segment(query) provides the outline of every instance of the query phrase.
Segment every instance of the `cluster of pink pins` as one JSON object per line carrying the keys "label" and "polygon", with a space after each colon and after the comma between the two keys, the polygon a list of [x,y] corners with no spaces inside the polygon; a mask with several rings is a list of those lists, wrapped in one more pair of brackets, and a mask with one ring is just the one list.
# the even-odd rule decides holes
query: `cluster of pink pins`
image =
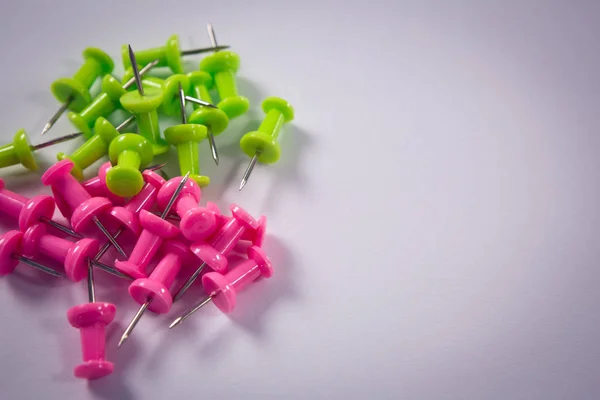
{"label": "cluster of pink pins", "polygon": [[[215,204],[208,202],[201,207],[201,188],[187,175],[166,180],[151,169],[143,172],[145,184],[140,193],[128,200],[113,195],[106,186],[104,177],[111,164],[107,163],[102,166],[97,177],[81,183],[71,174],[73,163],[69,160],[63,160],[50,167],[41,178],[42,183],[51,188],[53,196],[40,195],[28,198],[7,189],[0,178],[0,211],[18,222],[18,230],[9,231],[0,237],[0,275],[10,274],[20,262],[52,275],[78,282],[87,277],[89,302],[74,306],[67,311],[68,322],[80,331],[83,362],[73,370],[77,378],[95,379],[111,374],[114,368],[113,363],[105,359],[105,329],[115,319],[116,305],[106,302],[97,302],[95,298],[93,271],[99,269],[133,281],[129,286],[129,294],[141,307],[121,337],[119,347],[127,339],[145,310],[160,314],[168,313],[173,303],[189,289],[196,278],[201,277],[204,294],[197,290],[198,304],[174,320],[170,328],[178,325],[205,304],[212,302],[226,314],[235,307],[237,291],[261,277],[270,277],[272,273],[271,263],[262,249],[266,228],[266,217],[255,218],[235,204],[230,206],[231,216],[223,214]],[[181,287],[173,288],[177,276],[184,265],[194,271]],[[227,257],[234,252],[244,254],[245,259],[231,268]],[[70,227],[53,220],[55,206],[70,223]],[[64,274],[43,264],[49,259],[64,265]],[[115,247],[121,259],[110,258],[109,247]],[[132,249],[127,257],[123,247]]]}

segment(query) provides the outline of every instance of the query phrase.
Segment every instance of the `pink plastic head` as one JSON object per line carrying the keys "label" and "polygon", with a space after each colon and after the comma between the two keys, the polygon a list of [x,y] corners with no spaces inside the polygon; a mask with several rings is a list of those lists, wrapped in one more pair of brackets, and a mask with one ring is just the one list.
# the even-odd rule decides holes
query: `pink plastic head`
{"label": "pink plastic head", "polygon": [[213,247],[207,244],[203,243],[200,243],[190,246],[191,251],[203,262],[207,264],[210,268],[219,273],[224,273],[227,271],[228,261],[225,255],[218,251]]}
{"label": "pink plastic head", "polygon": [[232,215],[237,221],[248,229],[256,230],[259,226],[258,221],[247,212],[239,206],[235,204],[231,204],[230,208]]}
{"label": "pink plastic head", "polygon": [[[164,208],[168,203],[171,198],[175,192],[183,177],[174,177],[166,182],[161,188],[157,196],[157,200],[159,207]],[[180,193],[178,198],[181,198],[185,196],[192,196],[195,200],[197,204],[201,200],[201,192],[200,188],[196,182],[192,179],[188,179]]]}
{"label": "pink plastic head", "polygon": [[124,207],[115,207],[111,209],[111,210],[109,215],[115,219],[123,226],[129,231],[135,235],[139,234],[141,230],[141,226],[138,219],[136,215]]}
{"label": "pink plastic head", "polygon": [[84,362],[78,366],[74,368],[74,376],[82,379],[93,380],[101,378],[111,374],[114,369],[114,365],[112,362],[105,360],[90,360]]}
{"label": "pink plastic head", "polygon": [[63,178],[67,175],[69,175],[75,164],[69,159],[65,159],[56,163],[51,167],[42,175],[41,180],[43,184],[47,186],[51,186],[55,184],[59,180]]}
{"label": "pink plastic head", "polygon": [[146,278],[147,274],[142,270],[138,264],[127,260],[126,261],[116,260],[115,263],[115,268],[121,272],[135,279],[139,279]]}
{"label": "pink plastic head", "polygon": [[242,240],[247,240],[251,241],[254,246],[262,247],[266,235],[267,223],[267,217],[263,215],[258,218],[258,228],[254,230],[249,230],[245,231],[243,237],[242,235]]}
{"label": "pink plastic head", "polygon": [[214,212],[204,207],[196,207],[188,210],[181,218],[179,226],[184,237],[193,242],[201,241],[212,235],[217,230],[217,219]]}
{"label": "pink plastic head", "polygon": [[84,202],[75,209],[71,218],[71,224],[74,230],[78,232],[83,231],[94,218],[100,216],[112,207],[112,203],[107,198],[99,197],[93,197]]}
{"label": "pink plastic head", "polygon": [[0,276],[8,275],[13,272],[19,261],[13,258],[13,254],[19,254],[23,236],[21,231],[11,230],[0,236]]}
{"label": "pink plastic head", "polygon": [[158,190],[167,182],[164,178],[154,171],[150,170],[144,170],[142,173],[145,182],[151,185]]}
{"label": "pink plastic head", "polygon": [[33,257],[38,251],[38,244],[42,236],[46,235],[47,233],[46,227],[40,223],[32,225],[24,232],[22,240],[22,254],[26,257]]}
{"label": "pink plastic head", "polygon": [[147,278],[144,278],[135,280],[129,287],[129,293],[135,301],[140,304],[144,304],[148,298],[153,298],[148,307],[149,310],[158,314],[163,314],[168,312],[172,305],[172,297],[167,287],[163,283]]}
{"label": "pink plastic head", "polygon": [[88,258],[93,258],[99,252],[99,244],[97,240],[88,238],[84,238],[73,244],[67,254],[64,262],[64,266],[67,277],[71,280],[77,282],[81,280],[87,276],[88,268]]}
{"label": "pink plastic head", "polygon": [[234,288],[230,286],[228,280],[222,274],[215,272],[209,272],[202,276],[202,284],[206,293],[212,296],[212,301],[219,309],[225,313],[229,313],[235,308],[236,302],[236,292]]}
{"label": "pink plastic head", "polygon": [[19,229],[25,230],[34,223],[39,222],[42,217],[49,219],[53,218],[55,207],[55,203],[52,197],[44,195],[38,195],[26,202],[19,216]]}
{"label": "pink plastic head", "polygon": [[139,217],[142,227],[147,230],[156,235],[165,239],[172,238],[176,237],[180,232],[178,228],[169,222],[160,218],[160,217],[149,212],[145,210],[142,210]]}
{"label": "pink plastic head", "polygon": [[273,273],[272,263],[261,248],[257,246],[251,246],[247,252],[248,258],[254,260],[260,269],[261,275],[264,278],[270,278]]}
{"label": "pink plastic head", "polygon": [[96,324],[107,325],[113,321],[116,314],[116,306],[110,303],[97,302],[95,303],[86,303],[75,306],[68,310],[67,315],[69,323],[74,327],[78,329],[90,327]]}

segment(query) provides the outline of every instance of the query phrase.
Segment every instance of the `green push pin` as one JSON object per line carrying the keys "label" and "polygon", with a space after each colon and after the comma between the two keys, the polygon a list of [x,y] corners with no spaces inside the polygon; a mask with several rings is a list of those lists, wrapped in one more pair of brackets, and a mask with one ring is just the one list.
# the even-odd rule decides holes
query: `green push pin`
{"label": "green push pin", "polygon": [[187,121],[185,107],[185,92],[180,87],[179,94],[179,100],[182,124],[169,127],[164,132],[165,138],[171,145],[175,146],[178,156],[181,174],[189,173],[189,177],[195,181],[201,187],[207,186],[210,182],[210,177],[200,175],[198,143],[205,139],[207,134],[207,129],[205,126],[196,124],[188,124]]}
{"label": "green push pin", "polygon": [[28,137],[24,129],[20,129],[15,134],[12,142],[6,145],[0,146],[0,168],[6,167],[18,164],[22,164],[26,168],[33,171],[39,169],[33,153],[37,150],[70,140],[71,140],[82,135],[84,133],[80,132],[68,135],[43,143],[34,146],[30,145]]}
{"label": "green push pin", "polygon": [[63,104],[45,125],[41,133],[42,135],[47,132],[67,109],[77,112],[82,111],[92,100],[89,90],[98,77],[101,77],[112,72],[114,64],[111,58],[103,51],[97,48],[88,48],[83,51],[84,62],[77,72],[70,78],[61,78],[53,82],[51,86],[51,90],[54,96]]}
{"label": "green push pin", "polygon": [[[213,159],[218,166],[219,160],[216,145],[214,139],[214,135],[218,135],[224,131],[228,125],[228,118],[224,111],[217,107],[202,107],[197,103],[193,104],[197,109],[192,113],[189,119],[190,123],[203,125],[207,127],[207,135],[208,137]],[[207,73],[203,71],[195,71],[188,74],[194,95],[200,100],[211,105],[212,99],[209,90],[213,82],[212,77]],[[197,100],[187,95],[185,100],[193,101]]]}
{"label": "green push pin", "polygon": [[153,148],[150,142],[140,135],[131,133],[125,133],[120,135],[110,142],[109,149],[109,157],[113,166],[107,171],[106,178],[106,184],[109,190],[114,194],[121,197],[131,197],[139,193],[144,185],[143,174],[139,171],[150,164],[153,158]]}
{"label": "green push pin", "polygon": [[169,148],[169,144],[160,137],[160,130],[157,110],[163,102],[163,91],[160,89],[150,88],[144,89],[138,69],[133,50],[129,46],[129,52],[132,59],[133,72],[137,88],[137,92],[128,92],[120,98],[121,105],[129,112],[135,115],[139,133],[149,141],[153,147],[153,151],[155,155],[163,154],[167,152]]}
{"label": "green push pin", "polygon": [[[92,127],[98,118],[110,116],[120,105],[119,98],[127,92],[125,91],[135,83],[133,76],[123,84],[111,75],[107,74],[102,80],[101,93],[79,113],[71,112],[68,115],[69,120],[88,138],[92,137]],[[140,70],[140,76],[144,74],[158,62],[149,64]]]}
{"label": "green push pin", "polygon": [[[172,35],[167,41],[166,45],[136,52],[136,57],[140,65],[145,65],[155,60],[158,60],[157,67],[169,67],[173,73],[178,74],[184,73],[181,57],[189,55],[213,51],[213,48],[204,48],[182,51],[180,49],[178,35]],[[129,53],[128,45],[122,45],[122,58],[125,69],[131,67],[131,60]],[[220,46],[219,50],[229,48],[229,46]]]}
{"label": "green push pin", "polygon": [[84,170],[107,154],[110,143],[118,136],[120,131],[134,120],[133,115],[115,128],[109,121],[102,117],[97,118],[94,128],[95,134],[90,138],[80,147],[70,155],[61,152],[56,155],[59,161],[66,159],[70,159],[74,165],[71,174],[81,182],[83,179],[83,170]]}
{"label": "green push pin", "polygon": [[282,98],[274,97],[269,97],[263,101],[262,108],[266,115],[258,130],[246,133],[240,140],[240,146],[246,155],[252,158],[243,176],[239,189],[241,191],[246,184],[257,161],[267,164],[271,164],[277,162],[280,157],[280,147],[277,139],[284,123],[286,123],[294,119],[294,110],[290,104]]}
{"label": "green push pin", "polygon": [[[238,94],[235,77],[235,74],[239,68],[240,62],[240,58],[236,53],[229,51],[220,51],[206,57],[200,62],[200,69],[211,74],[214,78],[215,85],[221,100],[217,106],[224,111],[230,120],[246,113],[249,107],[249,100],[245,97]],[[214,50],[218,49],[214,31],[211,24],[208,24],[208,31]]]}

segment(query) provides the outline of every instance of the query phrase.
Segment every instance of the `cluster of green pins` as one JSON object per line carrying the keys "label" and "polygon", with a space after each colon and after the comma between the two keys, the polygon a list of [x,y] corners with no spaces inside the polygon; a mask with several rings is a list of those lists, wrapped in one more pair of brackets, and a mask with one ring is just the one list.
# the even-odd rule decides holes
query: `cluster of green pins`
{"label": "cluster of green pins", "polygon": [[[244,115],[249,110],[249,100],[238,92],[236,77],[240,64],[240,57],[225,46],[218,46],[210,23],[208,29],[212,47],[181,51],[177,35],[172,35],[164,46],[135,52],[127,45],[123,46],[122,53],[125,72],[121,81],[112,75],[114,64],[112,59],[100,49],[88,48],[83,53],[84,62],[72,77],[59,79],[52,83],[51,90],[61,106],[45,126],[42,134],[47,132],[64,111],[69,110],[68,118],[78,132],[35,146],[31,146],[24,130],[19,130],[10,144],[0,147],[0,167],[18,164],[32,170],[37,169],[34,151],[82,135],[87,141],[70,154],[58,153],[57,160],[70,159],[74,164],[72,175],[83,181],[85,169],[108,155],[113,167],[106,174],[106,185],[116,196],[131,197],[138,193],[144,184],[141,170],[151,164],[155,156],[166,154],[173,146],[177,152],[181,176],[187,174],[203,187],[210,183],[210,177],[200,174],[199,145],[204,139],[209,142],[213,158],[217,166],[219,158],[214,137],[219,135],[227,129],[230,120]],[[246,133],[240,140],[241,149],[251,160],[245,172],[239,190],[243,188],[257,162],[268,164],[277,162],[280,157],[279,135],[282,125],[294,119],[294,111],[288,102],[275,96],[263,100],[262,107],[266,115],[257,131]],[[197,70],[186,73],[181,57],[206,52],[211,53],[202,59]],[[181,115],[182,123],[162,130],[159,123],[161,114],[170,117]],[[153,69],[167,67],[173,74],[163,79],[152,75]],[[100,89],[94,98],[90,89],[98,80]],[[188,117],[186,113],[186,102],[192,103],[193,111]],[[112,123],[119,118],[120,125]]]}

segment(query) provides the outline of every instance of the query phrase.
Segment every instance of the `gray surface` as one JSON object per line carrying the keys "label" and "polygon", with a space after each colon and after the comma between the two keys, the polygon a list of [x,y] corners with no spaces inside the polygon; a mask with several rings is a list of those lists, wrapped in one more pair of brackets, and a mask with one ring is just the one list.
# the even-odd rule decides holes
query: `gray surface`
{"label": "gray surface", "polygon": [[[109,358],[118,364],[114,376],[88,386],[70,376],[80,357],[77,332],[68,326],[65,316],[68,307],[86,300],[85,283],[48,285],[24,268],[0,282],[2,326],[0,330],[0,398],[86,399],[257,398],[331,399],[336,398],[471,399],[598,399],[600,317],[599,270],[599,101],[598,2],[515,1],[263,2],[137,2],[138,8],[118,2],[4,2],[0,14],[0,76],[4,77],[0,108],[4,143],[20,126],[30,130],[33,141],[56,105],[47,88],[54,78],[72,74],[84,46],[99,45],[120,60],[119,48],[126,41],[139,49],[165,42],[167,35],[178,32],[185,47],[209,45],[204,23],[213,22],[219,42],[233,45],[242,58],[239,87],[252,101],[252,112],[219,138],[222,166],[215,168],[204,143],[202,165],[214,182],[204,196],[224,206],[232,201],[270,218],[268,249],[278,273],[268,282],[261,282],[239,297],[239,308],[228,318],[209,306],[174,332],[166,331],[171,317],[145,317],[122,350],[114,351],[119,334],[136,309],[123,284],[98,274],[97,298],[117,302],[119,316],[109,332]],[[297,108],[297,122],[283,133],[283,162],[271,167],[258,166],[246,189],[238,195],[237,186],[247,160],[237,148],[237,139],[261,117],[259,101],[267,95],[283,95]],[[1,171],[9,187],[31,193],[48,192],[37,184],[38,177],[15,168]],[[73,131],[65,119],[47,137]],[[52,162],[55,150],[44,152],[46,163]]]}

